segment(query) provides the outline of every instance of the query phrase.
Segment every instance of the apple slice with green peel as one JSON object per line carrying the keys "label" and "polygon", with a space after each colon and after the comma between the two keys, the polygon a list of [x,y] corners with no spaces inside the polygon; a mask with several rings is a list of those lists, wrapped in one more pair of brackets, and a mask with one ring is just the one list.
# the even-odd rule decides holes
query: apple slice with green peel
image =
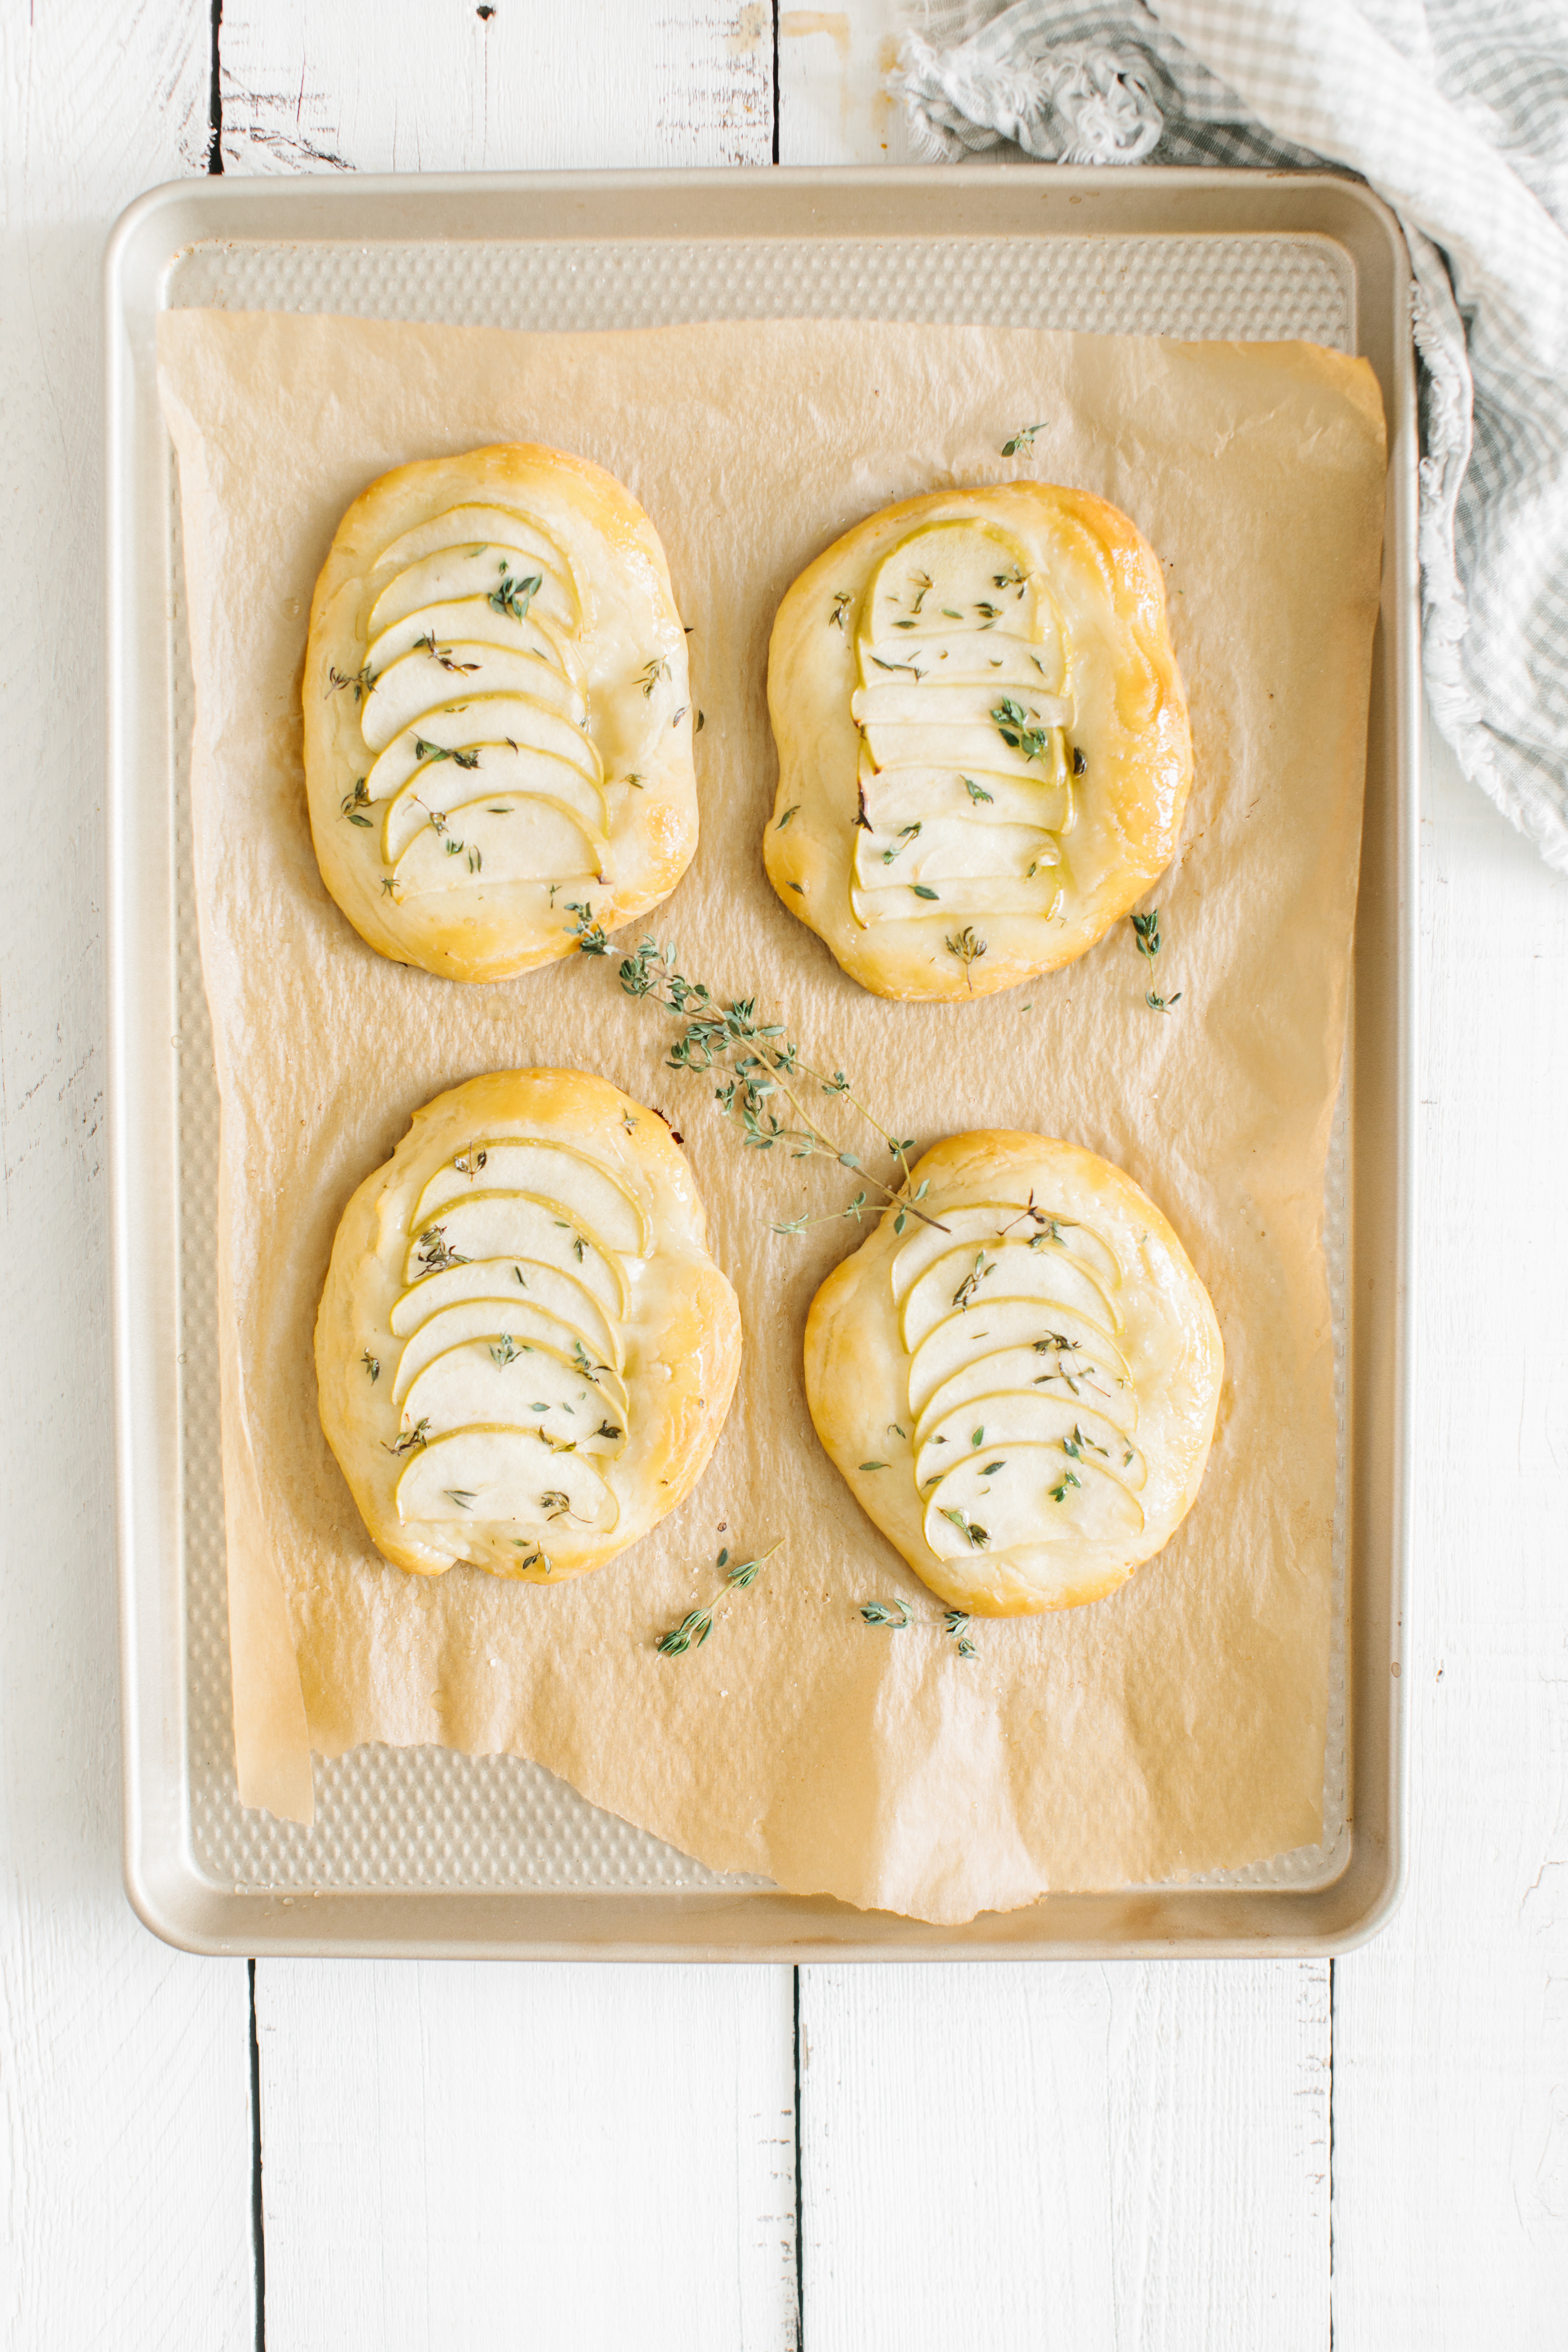
{"label": "apple slice with green peel", "polygon": [[984,1393],[930,1421],[916,1455],[913,1474],[921,1490],[973,1455],[990,1456],[1003,1444],[1058,1444],[1070,1460],[1083,1455],[1135,1493],[1144,1486],[1147,1471],[1142,1457],[1110,1418],[1066,1398],[1026,1388]]}
{"label": "apple slice with green peel", "polygon": [[379,752],[403,730],[448,704],[478,696],[521,695],[542,705],[580,730],[588,717],[584,694],[548,656],[531,650],[454,640],[443,643],[432,635],[381,669],[361,709],[361,730],[368,749]]}
{"label": "apple slice with green peel", "polygon": [[898,884],[961,882],[967,879],[1023,881],[1058,863],[1060,853],[1054,836],[1044,826],[1001,824],[973,817],[914,819],[891,833],[858,831],[855,856],[855,881],[869,891]]}
{"label": "apple slice with green peel", "polygon": [[370,802],[390,799],[423,764],[450,759],[470,772],[483,769],[485,746],[511,744],[560,758],[597,784],[602,782],[602,763],[593,743],[578,730],[538,700],[516,695],[473,697],[432,713],[396,736],[376,758],[364,782]]}
{"label": "apple slice with green peel", "polygon": [[1114,1335],[1123,1327],[1114,1296],[1066,1252],[1035,1251],[1018,1243],[973,1244],[966,1241],[943,1251],[909,1286],[900,1307],[900,1335],[911,1356],[936,1328],[952,1313],[973,1314],[1001,1300],[1037,1301],[1056,1317],[1084,1315]]}
{"label": "apple slice with green peel", "polygon": [[1063,895],[1063,866],[1041,866],[1038,876],[1021,881],[964,878],[947,885],[921,884],[864,890],[851,881],[850,900],[852,918],[864,929],[879,923],[939,917],[947,924],[960,928],[984,917],[1051,917]]}
{"label": "apple slice with green peel", "polygon": [[394,1403],[400,1405],[413,1382],[425,1367],[447,1349],[469,1341],[482,1342],[510,1358],[510,1351],[546,1349],[574,1365],[611,1398],[624,1423],[627,1410],[626,1391],[619,1375],[610,1364],[594,1355],[583,1335],[541,1307],[530,1304],[515,1285],[510,1298],[479,1297],[462,1300],[434,1314],[406,1340],[399,1359],[391,1391]]}
{"label": "apple slice with green peel", "polygon": [[564,549],[542,529],[534,517],[513,509],[476,501],[458,504],[423,520],[387,543],[377,557],[373,570],[377,572],[392,565],[400,569],[432,553],[452,547],[481,542],[517,551],[530,552],[553,564],[566,578],[572,576],[571,560]]}
{"label": "apple slice with green peel", "polygon": [[954,1559],[979,1549],[999,1554],[1018,1544],[1049,1543],[1058,1528],[1062,1538],[1122,1540],[1141,1535],[1144,1523],[1142,1507],[1127,1488],[1083,1457],[1069,1458],[1059,1446],[1020,1444],[983,1450],[940,1478],[927,1495],[923,1531],[929,1547],[941,1559]]}
{"label": "apple slice with green peel", "polygon": [[563,1218],[558,1202],[510,1192],[485,1190],[451,1203],[437,1220],[422,1223],[412,1234],[403,1269],[404,1286],[412,1287],[425,1273],[440,1271],[451,1259],[533,1259],[577,1279],[609,1318],[620,1319],[630,1303],[627,1283],[615,1253],[605,1248],[578,1218]]}
{"label": "apple slice with green peel", "polygon": [[1061,1250],[1079,1260],[1105,1293],[1120,1288],[1123,1271],[1112,1250],[1089,1225],[1057,1215],[1045,1204],[984,1201],[942,1211],[940,1223],[943,1232],[924,1224],[912,1228],[893,1259],[889,1278],[895,1302],[906,1297],[914,1281],[942,1255],[961,1244],[989,1248],[1006,1243],[1043,1252]]}
{"label": "apple slice with green peel", "polygon": [[547,1543],[552,1536],[603,1535],[613,1531],[620,1513],[616,1497],[585,1454],[560,1452],[534,1432],[505,1428],[475,1428],[431,1437],[426,1444],[411,1447],[395,1491],[399,1517],[405,1522],[508,1522]]}
{"label": "apple slice with green peel", "polygon": [[951,1412],[971,1411],[978,1399],[1002,1390],[1029,1390],[1058,1401],[1073,1412],[1091,1409],[1130,1440],[1138,1422],[1138,1402],[1117,1350],[1081,1324],[1060,1336],[1081,1343],[1070,1351],[1042,1340],[990,1349],[989,1340],[929,1394],[913,1433],[917,1450]]}
{"label": "apple slice with green peel", "polygon": [[[920,730],[929,727],[1003,727],[994,713],[1006,704],[1006,726],[1022,735],[1071,725],[1072,707],[1068,698],[1023,688],[1004,689],[984,682],[946,682],[929,677],[920,681],[890,680],[856,688],[851,697],[851,714],[858,723],[868,729],[884,724]],[[916,747],[911,764],[941,764],[922,760]]]}
{"label": "apple slice with green peel", "polygon": [[[575,1276],[520,1254],[514,1256],[449,1263],[426,1275],[398,1297],[391,1310],[390,1328],[395,1337],[406,1338],[425,1328],[436,1316],[466,1302],[488,1299],[510,1303],[521,1297],[569,1330],[574,1343],[580,1338],[591,1358],[621,1370],[625,1361],[621,1330]],[[503,1313],[499,1318],[505,1328],[508,1318]]]}
{"label": "apple slice with green peel", "polygon": [[[1086,1402],[1108,1410],[1106,1396],[1096,1391],[1127,1377],[1125,1361],[1109,1331],[1093,1318],[1035,1300],[1002,1299],[987,1303],[984,1314],[957,1309],[934,1327],[910,1360],[908,1375],[910,1407],[919,1423],[930,1402],[952,1377],[973,1360],[1014,1348],[1030,1348],[1041,1357],[1041,1375],[1036,1375],[1035,1385],[1062,1385],[1071,1393],[1071,1381],[1078,1381]],[[1089,1368],[1080,1375],[1079,1363]]]}
{"label": "apple slice with green peel", "polygon": [[392,867],[423,826],[473,801],[481,789],[485,802],[498,806],[521,794],[569,811],[602,861],[609,833],[604,789],[575,768],[551,755],[510,743],[478,745],[478,772],[454,761],[424,762],[386,805],[382,835],[383,861]]}
{"label": "apple slice with green peel", "polygon": [[626,1405],[610,1395],[608,1387],[588,1378],[572,1360],[542,1346],[508,1345],[499,1338],[461,1342],[433,1358],[411,1381],[403,1407],[403,1428],[428,1427],[437,1431],[479,1426],[537,1428],[556,1446],[614,1454],[625,1450]]}
{"label": "apple slice with green peel", "polygon": [[443,646],[455,642],[485,644],[535,652],[580,686],[584,674],[583,657],[572,638],[531,611],[521,620],[493,607],[488,597],[477,595],[416,608],[369,643],[366,664],[374,677],[432,634]]}
{"label": "apple slice with green peel", "polygon": [[988,719],[982,724],[953,725],[898,720],[867,722],[861,733],[877,769],[910,766],[952,768],[971,772],[983,766],[1021,780],[1032,774],[1055,775],[1059,751],[1055,730],[1042,730],[1034,753],[1005,740],[996,725]]}
{"label": "apple slice with green peel", "polygon": [[368,616],[367,637],[372,641],[411,614],[436,604],[481,596],[498,612],[514,618],[539,617],[567,635],[575,635],[581,624],[578,599],[568,575],[561,569],[525,551],[475,544],[440,550],[402,571],[378,593]]}
{"label": "apple slice with green peel", "polygon": [[603,835],[593,841],[572,811],[520,794],[503,802],[470,802],[458,806],[416,835],[394,866],[395,895],[399,901],[459,887],[476,876],[496,884],[524,881],[552,882],[567,892],[602,881],[608,845]]}
{"label": "apple slice with green peel", "polygon": [[870,826],[879,833],[892,834],[908,824],[959,816],[990,824],[1021,824],[1058,835],[1068,830],[1073,812],[1070,781],[1036,772],[1023,779],[1000,775],[993,770],[907,766],[878,771],[866,757],[858,778],[861,806]]}
{"label": "apple slice with green peel", "polygon": [[1008,635],[1000,628],[994,631],[965,631],[939,635],[926,634],[909,640],[897,636],[879,641],[862,637],[857,641],[857,660],[860,687],[871,688],[904,676],[912,667],[930,686],[951,686],[970,681],[996,686],[1005,693],[1020,688],[1056,695],[1062,693],[1063,662],[1059,645],[1053,636],[1037,640]]}
{"label": "apple slice with green peel", "polygon": [[652,1236],[648,1216],[628,1190],[606,1170],[568,1143],[539,1139],[494,1139],[481,1136],[435,1173],[424,1189],[415,1212],[415,1223],[423,1225],[452,1200],[467,1198],[482,1178],[484,1188],[510,1190],[558,1203],[558,1213],[580,1223],[605,1246],[626,1256],[642,1257],[651,1253]]}
{"label": "apple slice with green peel", "polygon": [[943,633],[954,627],[986,631],[1000,628],[1023,638],[1037,636],[1038,586],[1022,546],[1004,529],[965,517],[922,524],[890,549],[872,574],[862,607],[863,633],[878,643],[889,636],[913,638],[924,632]]}

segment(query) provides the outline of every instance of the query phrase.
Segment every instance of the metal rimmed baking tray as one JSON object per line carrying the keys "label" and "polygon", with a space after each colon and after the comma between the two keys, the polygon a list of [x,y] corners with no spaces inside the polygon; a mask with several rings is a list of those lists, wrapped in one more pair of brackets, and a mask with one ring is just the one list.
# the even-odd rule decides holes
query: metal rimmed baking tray
{"label": "metal rimmed baking tray", "polygon": [[[1399,1679],[1408,1525],[1415,852],[1418,727],[1415,406],[1405,253],[1393,217],[1363,186],[1333,175],[1000,167],[180,183],[145,196],[122,217],[109,246],[109,866],[115,1340],[127,1888],[142,1919],[172,1943],[212,1952],[684,1958],[998,1958],[1335,1951],[1371,1933],[1396,1900],[1402,1870],[1403,1717]],[[542,1769],[517,1759],[364,1747],[318,1769],[318,1822],[307,1832],[242,1809],[234,1783],[217,1421],[214,1231],[217,1101],[196,950],[186,828],[189,676],[180,586],[173,462],[156,397],[153,328],[160,309],[200,304],[568,330],[767,315],[959,320],[1194,337],[1305,338],[1365,355],[1383,384],[1391,446],[1383,604],[1373,672],[1349,1074],[1326,1201],[1342,1402],[1339,1561],[1324,1839],[1320,1847],[1185,1885],[1058,1895],[953,1929],[783,1895],[763,1882],[719,1875],[589,1805]]]}

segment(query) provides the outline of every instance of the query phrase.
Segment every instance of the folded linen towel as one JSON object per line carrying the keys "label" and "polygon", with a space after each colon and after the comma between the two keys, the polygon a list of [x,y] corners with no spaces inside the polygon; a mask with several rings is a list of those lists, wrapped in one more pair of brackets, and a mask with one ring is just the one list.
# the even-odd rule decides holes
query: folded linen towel
{"label": "folded linen towel", "polygon": [[979,0],[940,7],[912,2],[900,78],[917,152],[955,160],[1009,140],[1032,157],[1074,163],[1347,167],[1363,176],[1398,214],[1411,250],[1422,418],[1420,545],[1425,673],[1434,712],[1465,769],[1555,867],[1568,871],[1568,12],[1560,0],[1018,0],[999,12]]}

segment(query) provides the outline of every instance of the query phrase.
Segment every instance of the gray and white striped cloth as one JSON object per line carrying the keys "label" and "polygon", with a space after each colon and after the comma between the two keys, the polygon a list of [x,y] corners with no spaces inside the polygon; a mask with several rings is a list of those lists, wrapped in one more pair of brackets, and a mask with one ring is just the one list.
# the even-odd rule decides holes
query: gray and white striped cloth
{"label": "gray and white striped cloth", "polygon": [[1426,679],[1435,715],[1466,770],[1555,867],[1568,871],[1568,0],[1016,0],[999,13],[984,0],[906,0],[907,18],[921,26],[901,43],[900,78],[917,152],[954,159],[1009,142],[1038,159],[1077,163],[1314,166],[1328,162],[1358,172],[1399,214],[1416,279],[1414,328],[1422,370],[1421,557]]}

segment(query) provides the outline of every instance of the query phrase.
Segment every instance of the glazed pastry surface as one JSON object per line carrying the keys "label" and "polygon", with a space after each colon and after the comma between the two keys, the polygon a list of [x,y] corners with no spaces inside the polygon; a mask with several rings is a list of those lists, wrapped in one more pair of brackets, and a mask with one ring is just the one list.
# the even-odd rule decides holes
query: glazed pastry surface
{"label": "glazed pastry surface", "polygon": [[1001,990],[1081,956],[1145,891],[1173,857],[1192,775],[1184,697],[1169,639],[1160,562],[1124,514],[1086,492],[1022,481],[913,499],[868,518],[829,548],[791,587],[775,616],[768,689],[781,775],[763,846],[768,873],[786,907],[822,937],[845,970],[873,992],[900,999],[950,999]]}
{"label": "glazed pastry surface", "polygon": [[344,515],[314,593],[303,686],[307,792],[316,853],[328,889],[363,938],[382,953],[462,981],[503,978],[574,951],[574,906],[612,929],[660,902],[691,860],[698,831],[686,646],[662,548],[651,522],[619,483],[596,465],[540,446],[519,444],[405,466],[374,482]]}
{"label": "glazed pastry surface", "polygon": [[808,1403],[822,1443],[867,1512],[929,1587],[953,1607],[1005,1616],[1073,1606],[1104,1598],[1167,1542],[1194,1502],[1210,1447],[1223,1371],[1222,1340],[1207,1294],[1166,1220],[1123,1172],[1069,1143],[1005,1130],[950,1137],[925,1155],[912,1172],[933,1225],[889,1210],[872,1236],[826,1280],[809,1310],[804,1351]]}
{"label": "glazed pastry surface", "polygon": [[705,1248],[705,1214],[686,1162],[661,1118],[596,1076],[533,1069],[479,1076],[422,1108],[391,1160],[361,1184],[340,1223],[315,1332],[321,1423],[376,1547],[402,1569],[435,1575],[465,1559],[500,1575],[557,1581],[598,1567],[635,1542],[683,1499],[708,1464],[740,1371],[741,1331],[734,1293]]}

